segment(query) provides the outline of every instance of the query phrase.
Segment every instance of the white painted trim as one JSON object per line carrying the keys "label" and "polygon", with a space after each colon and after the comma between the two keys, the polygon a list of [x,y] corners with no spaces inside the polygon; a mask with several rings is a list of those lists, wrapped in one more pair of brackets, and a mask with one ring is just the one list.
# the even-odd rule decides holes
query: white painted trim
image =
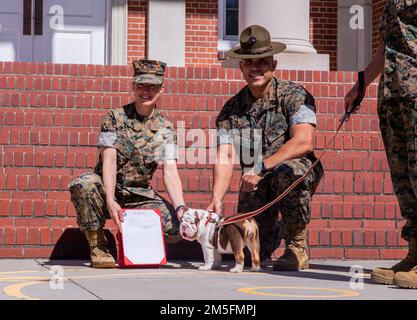
{"label": "white painted trim", "polygon": [[239,42],[238,40],[233,41],[227,40],[223,40],[219,39],[218,42],[218,51],[227,51],[236,46]]}
{"label": "white painted trim", "polygon": [[148,0],[148,46],[147,55],[149,59],[154,59],[166,62],[170,66],[185,67],[185,35],[186,31],[185,27],[186,15],[186,7],[185,0]]}
{"label": "white painted trim", "polygon": [[106,10],[105,15],[105,30],[104,34],[105,38],[105,51],[104,62],[106,65],[110,63],[110,47],[111,47],[110,43],[111,37],[110,38],[111,30],[111,5],[110,0],[106,0],[105,6]]}
{"label": "white painted trim", "polygon": [[109,29],[108,27],[109,33],[107,38],[109,57],[106,62],[112,65],[127,65],[127,50],[128,16],[128,0],[108,0],[108,9],[109,7],[108,13],[109,21],[108,19]]}

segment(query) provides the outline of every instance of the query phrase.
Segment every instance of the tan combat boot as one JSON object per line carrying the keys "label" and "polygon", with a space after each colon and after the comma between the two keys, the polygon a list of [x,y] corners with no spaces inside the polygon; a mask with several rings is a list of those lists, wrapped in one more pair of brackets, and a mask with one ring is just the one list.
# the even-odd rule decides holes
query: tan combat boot
{"label": "tan combat boot", "polygon": [[309,267],[308,261],[307,248],[306,231],[306,227],[304,226],[291,227],[287,225],[286,228],[286,248],[283,255],[279,258],[278,258],[273,267],[273,271],[298,271]]}
{"label": "tan combat boot", "polygon": [[397,286],[404,288],[417,289],[417,266],[416,266],[408,272],[397,272],[394,276],[394,284]]}
{"label": "tan combat boot", "polygon": [[96,268],[115,268],[115,261],[108,248],[107,247],[107,242],[104,233],[104,229],[100,229],[95,231],[86,231],[84,232],[89,243],[91,252],[90,256],[91,258],[91,267]]}
{"label": "tan combat boot", "polygon": [[371,273],[371,279],[378,283],[390,285],[394,283],[394,277],[397,272],[407,273],[417,265],[417,239],[411,239],[409,243],[409,251],[407,256],[402,260],[389,269],[385,268],[375,268]]}

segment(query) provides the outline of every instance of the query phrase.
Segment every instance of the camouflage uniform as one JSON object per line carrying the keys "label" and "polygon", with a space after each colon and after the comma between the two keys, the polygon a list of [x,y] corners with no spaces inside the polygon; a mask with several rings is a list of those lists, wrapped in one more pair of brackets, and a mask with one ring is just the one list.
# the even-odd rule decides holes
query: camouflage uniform
{"label": "camouflage uniform", "polygon": [[[117,149],[117,165],[115,194],[116,200],[122,208],[155,208],[161,211],[164,232],[168,234],[177,234],[179,222],[174,213],[173,207],[153,190],[150,185],[151,180],[159,162],[167,160],[176,159],[175,144],[175,137],[173,125],[162,116],[155,108],[148,118],[141,117],[136,113],[135,103],[131,103],[120,109],[111,111],[103,120],[98,144],[99,147],[112,147]],[[103,164],[101,155],[93,173],[84,174],[72,181],[69,187],[71,194],[71,199],[76,209],[78,225],[82,231],[97,230],[103,227],[106,219],[110,218],[105,202],[105,194],[102,179]]]}
{"label": "camouflage uniform", "polygon": [[[268,95],[255,101],[250,92],[248,87],[246,86],[226,103],[217,119],[218,139],[219,144],[233,143],[240,156],[240,164],[244,171],[253,167],[255,161],[262,158],[266,158],[277,152],[285,142],[289,140],[289,130],[291,125],[306,123],[316,124],[314,98],[302,87],[290,82],[273,78]],[[311,173],[292,191],[280,203],[255,217],[260,227],[261,259],[267,258],[278,247],[280,241],[284,236],[280,230],[282,223],[278,221],[277,209],[281,211],[283,225],[306,226],[310,220],[311,198],[323,174],[323,169],[320,162]],[[303,157],[283,162],[279,165],[260,182],[256,191],[250,192],[240,192],[238,210],[240,212],[248,212],[259,208],[272,200],[286,189],[293,182],[305,173],[316,159],[313,153]],[[255,160],[249,163],[247,156],[249,152]],[[249,130],[250,135],[242,133]]]}
{"label": "camouflage uniform", "polygon": [[417,109],[417,0],[389,0],[384,12],[381,30],[382,41],[384,46],[385,62],[384,70],[381,76],[378,95],[378,113],[380,121],[380,128],[390,168],[393,185],[400,207],[402,216],[408,220],[402,231],[402,237],[407,240],[417,237],[417,178],[417,138],[416,133]]}

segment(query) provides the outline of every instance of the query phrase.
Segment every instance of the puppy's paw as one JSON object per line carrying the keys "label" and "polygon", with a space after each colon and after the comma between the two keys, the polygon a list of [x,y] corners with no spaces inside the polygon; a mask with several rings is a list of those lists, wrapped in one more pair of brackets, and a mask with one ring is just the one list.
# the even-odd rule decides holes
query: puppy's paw
{"label": "puppy's paw", "polygon": [[261,271],[261,267],[259,266],[251,266],[253,267],[249,270],[252,272],[260,272]]}
{"label": "puppy's paw", "polygon": [[239,273],[243,271],[243,265],[236,265],[235,267],[229,270],[229,272],[234,273]]}
{"label": "puppy's paw", "polygon": [[222,265],[220,264],[216,264],[214,265],[213,265],[212,269],[215,270],[221,270]]}
{"label": "puppy's paw", "polygon": [[198,269],[198,270],[203,271],[208,271],[212,269],[212,266],[210,265],[202,265],[204,266],[200,266]]}

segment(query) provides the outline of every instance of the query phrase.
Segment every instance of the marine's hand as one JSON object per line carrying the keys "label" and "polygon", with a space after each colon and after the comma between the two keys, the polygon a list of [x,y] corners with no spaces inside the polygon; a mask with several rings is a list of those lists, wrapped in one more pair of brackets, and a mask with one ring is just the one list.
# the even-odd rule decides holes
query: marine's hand
{"label": "marine's hand", "polygon": [[109,200],[111,201],[107,201],[107,208],[109,212],[111,218],[117,226],[119,231],[120,233],[121,231],[121,222],[123,222],[123,214],[122,214],[120,205],[115,201],[113,200]]}
{"label": "marine's hand", "polygon": [[244,174],[241,179],[241,190],[244,192],[251,192],[256,190],[259,182],[263,179],[261,176],[257,175],[254,171],[254,169],[251,169],[251,170]]}
{"label": "marine's hand", "polygon": [[359,86],[357,82],[346,95],[344,99],[345,103],[345,112],[349,112],[356,113],[356,112],[360,106],[357,107],[353,109],[353,103],[357,96],[358,96],[359,90]]}
{"label": "marine's hand", "polygon": [[177,216],[178,220],[182,221],[181,220],[183,215],[187,210],[187,207],[184,205],[180,206],[176,211],[175,209]]}
{"label": "marine's hand", "polygon": [[206,210],[210,212],[214,212],[218,214],[222,214],[223,209],[222,202],[219,200],[215,198],[213,198],[211,202],[206,209]]}

